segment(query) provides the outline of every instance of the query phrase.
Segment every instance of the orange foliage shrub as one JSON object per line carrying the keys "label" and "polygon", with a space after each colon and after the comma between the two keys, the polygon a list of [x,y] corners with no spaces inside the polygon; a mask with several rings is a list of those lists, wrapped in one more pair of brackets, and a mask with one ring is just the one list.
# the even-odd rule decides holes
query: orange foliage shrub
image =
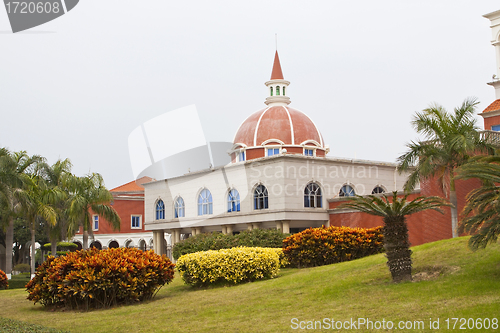
{"label": "orange foliage shrub", "polygon": [[35,303],[39,302],[45,306],[63,306],[73,309],[106,308],[115,305],[151,299],[164,284],[171,282],[174,276],[174,264],[165,256],[160,256],[151,251],[144,252],[134,248],[114,248],[101,251],[93,248],[91,249],[72,252],[58,258],[50,257],[37,269],[35,277],[28,283],[26,287],[29,294],[27,298]]}
{"label": "orange foliage shrub", "polygon": [[6,273],[4,271],[0,270],[0,289],[8,289],[8,279]]}
{"label": "orange foliage shrub", "polygon": [[296,234],[294,234],[283,240],[283,253],[293,267],[307,267],[324,265],[351,260],[378,253],[382,251],[383,247],[383,242],[382,227],[378,227],[369,229],[342,227],[324,227],[318,228],[310,228]]}

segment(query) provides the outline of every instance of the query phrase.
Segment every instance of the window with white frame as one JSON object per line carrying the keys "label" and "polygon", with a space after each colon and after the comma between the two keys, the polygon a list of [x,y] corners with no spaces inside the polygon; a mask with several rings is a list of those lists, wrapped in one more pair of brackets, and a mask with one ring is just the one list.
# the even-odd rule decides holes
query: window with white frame
{"label": "window with white frame", "polygon": [[321,189],[318,184],[314,183],[309,183],[306,187],[304,191],[304,207],[315,208],[321,208],[322,206],[322,198]]}
{"label": "window with white frame", "polygon": [[93,223],[92,221],[92,227],[94,231],[100,230],[99,229],[99,216],[97,215],[93,215],[92,219]]}
{"label": "window with white frame", "polygon": [[198,197],[198,215],[202,215],[213,214],[213,203],[212,196],[209,190],[207,189],[203,189],[200,193]]}
{"label": "window with white frame", "polygon": [[235,212],[240,211],[240,197],[239,192],[235,189],[231,189],[228,194],[228,212]]}
{"label": "window with white frame", "polygon": [[141,229],[141,225],[142,215],[132,215],[131,218],[131,228],[134,229]]}
{"label": "window with white frame", "polygon": [[377,186],[372,190],[372,194],[376,194],[385,193],[385,192],[384,188],[380,186]]}
{"label": "window with white frame", "polygon": [[356,195],[354,189],[354,188],[349,185],[343,185],[339,192],[339,196],[342,197],[349,197],[354,196]]}
{"label": "window with white frame", "polygon": [[304,155],[307,156],[314,156],[314,150],[312,149],[305,148],[304,151]]}
{"label": "window with white frame", "polygon": [[246,160],[245,151],[240,151],[238,154],[238,162],[242,162]]}
{"label": "window with white frame", "polygon": [[268,204],[268,192],[267,188],[263,185],[258,185],[255,190],[254,193],[254,208],[255,210],[268,209],[269,205]]}
{"label": "window with white frame", "polygon": [[164,219],[165,217],[165,208],[164,203],[161,199],[157,201],[156,206],[156,220]]}
{"label": "window with white frame", "polygon": [[267,151],[267,156],[279,155],[280,151],[280,148],[268,148]]}
{"label": "window with white frame", "polygon": [[177,218],[181,217],[185,217],[185,206],[184,201],[182,197],[178,197],[175,202],[174,207],[174,217]]}

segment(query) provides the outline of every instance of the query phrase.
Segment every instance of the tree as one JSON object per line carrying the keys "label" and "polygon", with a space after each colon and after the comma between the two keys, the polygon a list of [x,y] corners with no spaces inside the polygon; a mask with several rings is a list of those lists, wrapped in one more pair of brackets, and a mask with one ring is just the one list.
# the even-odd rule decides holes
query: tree
{"label": "tree", "polygon": [[473,97],[465,100],[459,108],[455,108],[453,114],[448,113],[442,106],[435,104],[415,115],[412,121],[413,126],[417,132],[425,137],[425,141],[412,142],[407,145],[409,150],[398,158],[398,172],[410,171],[410,175],[405,184],[405,190],[412,191],[421,180],[437,177],[446,196],[448,196],[451,203],[451,219],[453,237],[458,237],[458,225],[457,200],[455,182],[455,172],[457,168],[467,162],[469,158],[479,153],[494,153],[494,147],[488,141],[480,135],[474,116],[476,107],[478,103]]}
{"label": "tree", "polygon": [[74,235],[80,226],[83,226],[83,248],[88,249],[88,238],[89,232],[92,233],[92,212],[104,218],[116,230],[120,229],[121,220],[117,212],[109,204],[113,199],[112,194],[106,188],[102,176],[98,173],[92,173],[83,177],[73,177],[68,180],[68,187],[71,192],[70,204],[68,214],[71,222],[68,229],[69,234]]}
{"label": "tree", "polygon": [[44,165],[44,178],[46,179],[48,186],[54,189],[58,189],[62,194],[58,197],[58,201],[54,203],[58,216],[56,225],[47,224],[47,231],[51,244],[51,251],[53,256],[56,256],[57,248],[57,242],[66,239],[69,218],[68,215],[68,211],[70,202],[69,197],[68,179],[72,177],[71,171],[72,165],[69,159],[59,160],[51,166]]}
{"label": "tree", "polygon": [[39,220],[44,220],[53,226],[56,225],[58,216],[55,205],[64,195],[59,189],[49,187],[47,183],[40,173],[40,169],[37,168],[34,172],[30,174],[26,187],[23,191],[19,191],[16,196],[21,204],[23,210],[23,214],[29,224],[31,232],[31,269],[32,275],[35,271],[35,253],[36,255],[35,244],[36,239],[35,237],[37,225],[42,222]]}
{"label": "tree", "polygon": [[35,164],[42,159],[37,155],[29,156],[23,151],[13,153],[5,148],[0,148],[0,211],[2,214],[1,222],[5,231],[6,263],[6,273],[10,274],[12,270],[12,251],[14,232],[14,218],[20,213],[20,204],[18,200],[18,194],[24,190],[28,181],[27,173],[34,168]]}
{"label": "tree", "polygon": [[479,178],[482,182],[482,186],[470,192],[467,197],[467,202],[463,212],[464,218],[461,222],[459,230],[468,232],[473,234],[469,241],[469,247],[474,250],[486,247],[488,243],[492,243],[496,242],[500,233],[500,188],[496,185],[500,183],[500,156],[477,157],[468,163],[459,168],[457,178],[462,178],[466,179],[473,178]]}
{"label": "tree", "polygon": [[406,194],[398,199],[398,194],[395,190],[390,198],[386,194],[380,195],[375,195],[347,197],[345,198],[348,202],[341,204],[337,209],[349,208],[369,214],[383,217],[384,227],[383,226],[384,243],[387,259],[387,264],[394,282],[408,281],[412,279],[411,274],[412,265],[411,254],[408,232],[406,221],[406,216],[429,209],[431,209],[441,212],[440,207],[451,205],[442,198],[438,197],[418,197],[409,202],[407,199],[410,194]]}

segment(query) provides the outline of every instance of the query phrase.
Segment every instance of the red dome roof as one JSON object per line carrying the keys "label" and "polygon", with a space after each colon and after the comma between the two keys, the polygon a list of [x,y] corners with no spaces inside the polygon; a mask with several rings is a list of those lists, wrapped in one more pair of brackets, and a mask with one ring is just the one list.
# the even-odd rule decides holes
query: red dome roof
{"label": "red dome roof", "polygon": [[288,106],[272,106],[256,112],[246,119],[239,128],[235,136],[233,143],[246,145],[248,147],[255,147],[265,145],[266,141],[271,140],[275,142],[280,141],[285,145],[299,145],[304,144],[308,141],[314,141],[324,149],[324,143],[321,134],[311,119],[303,113]]}

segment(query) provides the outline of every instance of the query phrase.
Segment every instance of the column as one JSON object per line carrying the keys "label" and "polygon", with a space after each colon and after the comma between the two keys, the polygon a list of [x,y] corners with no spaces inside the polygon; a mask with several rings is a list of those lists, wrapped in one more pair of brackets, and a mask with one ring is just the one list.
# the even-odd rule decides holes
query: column
{"label": "column", "polygon": [[227,234],[227,227],[223,225],[222,227],[221,225],[221,229],[223,234]]}
{"label": "column", "polygon": [[252,230],[253,228],[253,224],[251,223],[247,223],[247,230]]}
{"label": "column", "polygon": [[283,225],[281,221],[276,221],[276,229],[282,231],[283,229]]}
{"label": "column", "polygon": [[231,235],[233,234],[233,225],[227,225],[226,228],[226,234]]}
{"label": "column", "polygon": [[282,227],[283,225],[282,232],[285,233],[290,233],[290,221],[282,221]]}
{"label": "column", "polygon": [[259,227],[260,223],[252,223],[252,229],[259,229]]}

